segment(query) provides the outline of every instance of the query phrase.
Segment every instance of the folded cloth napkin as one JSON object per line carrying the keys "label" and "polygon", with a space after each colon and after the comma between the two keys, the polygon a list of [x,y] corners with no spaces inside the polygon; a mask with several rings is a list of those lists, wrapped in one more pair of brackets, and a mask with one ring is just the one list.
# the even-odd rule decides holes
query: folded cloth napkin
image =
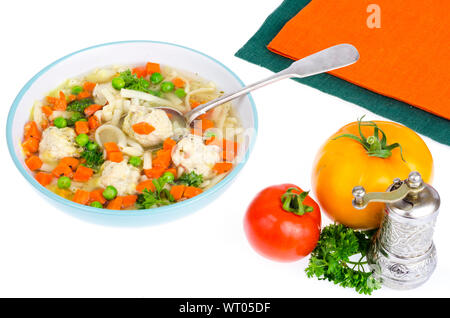
{"label": "folded cloth napkin", "polygon": [[340,43],[350,43],[356,46],[360,52],[361,59],[352,66],[331,72],[334,76],[327,74],[318,75],[298,81],[359,105],[383,116],[402,123],[419,132],[450,146],[450,53],[448,41],[450,37],[450,20],[445,17],[450,8],[450,3],[443,1],[433,2],[433,6],[425,6],[420,2],[401,3],[396,1],[380,0],[376,2],[380,11],[380,28],[373,28],[373,12],[369,6],[373,1],[362,1],[347,0],[331,2],[326,0],[286,0],[265,22],[258,32],[235,55],[277,72],[289,65],[291,61],[283,56],[293,59],[298,59],[325,48]]}

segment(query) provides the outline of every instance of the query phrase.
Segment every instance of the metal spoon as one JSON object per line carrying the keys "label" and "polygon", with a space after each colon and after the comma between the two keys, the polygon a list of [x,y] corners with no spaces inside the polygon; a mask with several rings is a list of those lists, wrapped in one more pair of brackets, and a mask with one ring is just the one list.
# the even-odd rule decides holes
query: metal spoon
{"label": "metal spoon", "polygon": [[169,112],[175,115],[180,122],[184,122],[186,127],[189,127],[197,117],[205,113],[209,110],[257,89],[282,79],[289,78],[302,78],[329,71],[347,66],[356,62],[359,58],[359,54],[357,50],[353,45],[347,44],[340,44],[323,50],[292,63],[289,67],[265,79],[242,88],[234,92],[226,94],[207,103],[198,106],[185,114],[174,108],[166,106],[156,107]]}

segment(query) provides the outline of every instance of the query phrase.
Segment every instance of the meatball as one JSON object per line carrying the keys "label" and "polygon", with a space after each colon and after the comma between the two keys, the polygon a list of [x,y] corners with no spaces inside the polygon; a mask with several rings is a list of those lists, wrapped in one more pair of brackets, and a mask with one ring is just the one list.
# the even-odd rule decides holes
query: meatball
{"label": "meatball", "polygon": [[79,157],[81,150],[75,142],[76,134],[73,128],[66,127],[64,128],[50,127],[43,131],[42,138],[40,143],[39,148],[40,157],[43,162],[51,163],[56,161],[65,157]]}
{"label": "meatball", "polygon": [[[171,137],[173,134],[173,128],[172,123],[164,110],[156,109],[151,109],[141,106],[130,111],[128,115],[125,118],[123,123],[122,130],[144,147],[153,146],[162,143],[167,138]],[[132,128],[133,125],[140,122],[146,122],[156,129],[154,131],[147,135],[135,133]]]}
{"label": "meatball", "polygon": [[204,178],[210,178],[214,176],[212,169],[215,164],[220,161],[220,147],[213,145],[205,145],[201,136],[190,135],[180,140],[175,147],[172,154],[172,160],[176,166],[184,168],[188,173],[194,171],[195,173],[203,175]]}
{"label": "meatball", "polygon": [[126,163],[126,160],[119,163],[108,161],[106,161],[103,167],[102,174],[99,181],[99,184],[104,187],[110,186],[114,186],[117,190],[119,195],[128,195],[133,194],[137,191],[135,189],[140,177],[140,170]]}

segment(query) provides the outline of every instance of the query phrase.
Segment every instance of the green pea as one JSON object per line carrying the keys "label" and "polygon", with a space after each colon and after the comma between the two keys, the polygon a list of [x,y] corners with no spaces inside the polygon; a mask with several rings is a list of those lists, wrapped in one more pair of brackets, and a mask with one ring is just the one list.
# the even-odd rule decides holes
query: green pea
{"label": "green pea", "polygon": [[71,181],[69,177],[65,176],[61,176],[57,181],[57,186],[61,189],[66,189],[70,187],[71,185]]}
{"label": "green pea", "polygon": [[83,87],[78,85],[76,85],[71,88],[71,93],[75,95],[77,95],[83,91]]}
{"label": "green pea", "polygon": [[71,121],[75,122],[79,120],[83,117],[81,113],[79,112],[73,112],[71,116]]}
{"label": "green pea", "polygon": [[161,82],[162,82],[163,78],[162,74],[161,74],[157,72],[153,73],[150,77],[150,81],[154,84],[157,84]]}
{"label": "green pea", "polygon": [[54,119],[54,125],[58,128],[63,128],[67,126],[67,120],[65,118],[61,117],[58,117]]}
{"label": "green pea", "polygon": [[89,142],[89,138],[87,134],[81,133],[83,134],[79,134],[76,138],[76,141],[78,145],[83,146],[84,146]]}
{"label": "green pea", "polygon": [[165,172],[162,176],[163,181],[167,182],[165,183],[170,183],[174,181],[175,177],[174,177],[173,173],[169,172]]}
{"label": "green pea", "polygon": [[103,205],[98,201],[94,201],[89,205],[92,207],[99,208],[103,208]]}
{"label": "green pea", "polygon": [[116,77],[112,79],[112,86],[117,90],[119,90],[125,87],[125,82],[123,78],[121,77]]}
{"label": "green pea", "polygon": [[114,199],[117,195],[117,189],[113,186],[107,186],[103,192],[103,196],[106,200],[110,200]]}
{"label": "green pea", "polygon": [[170,92],[174,90],[174,84],[172,82],[168,81],[169,82],[163,82],[161,85],[161,91],[165,93]]}
{"label": "green pea", "polygon": [[87,149],[91,151],[98,149],[98,144],[96,142],[90,141],[89,141],[86,146]]}
{"label": "green pea", "polygon": [[86,122],[88,120],[85,118],[81,118],[76,121],[82,121]]}
{"label": "green pea", "polygon": [[131,158],[130,156],[129,163],[132,165],[136,167],[139,167],[140,166],[142,161],[140,157],[134,156],[132,156]]}
{"label": "green pea", "polygon": [[186,93],[184,89],[183,88],[179,88],[175,90],[175,95],[180,98],[184,98],[186,95]]}

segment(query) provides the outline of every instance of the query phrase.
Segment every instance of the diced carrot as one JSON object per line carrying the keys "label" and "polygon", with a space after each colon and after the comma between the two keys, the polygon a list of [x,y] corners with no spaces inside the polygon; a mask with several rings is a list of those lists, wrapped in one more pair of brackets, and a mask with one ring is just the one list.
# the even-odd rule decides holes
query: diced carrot
{"label": "diced carrot", "polygon": [[119,163],[123,161],[123,153],[119,151],[114,151],[116,152],[108,152],[107,154],[108,160],[112,161],[113,162]]}
{"label": "diced carrot", "polygon": [[214,122],[208,119],[204,118],[200,120],[196,120],[194,123],[194,129],[199,130],[203,132],[207,130],[208,129],[214,128]]}
{"label": "diced carrot", "polygon": [[214,122],[212,120],[206,119],[202,119],[202,127],[203,131],[206,131],[208,129],[214,128]]}
{"label": "diced carrot", "polygon": [[68,96],[68,102],[71,102],[77,99],[77,95],[71,94]]}
{"label": "diced carrot", "polygon": [[165,172],[166,168],[164,167],[154,167],[150,169],[145,169],[144,171],[145,175],[149,178],[157,178],[161,177],[161,175]]}
{"label": "diced carrot", "polygon": [[202,193],[204,191],[200,188],[199,188],[191,186],[187,186],[184,190],[183,196],[187,198],[191,198]]}
{"label": "diced carrot", "polygon": [[140,193],[142,193],[144,189],[150,190],[151,191],[155,191],[155,187],[152,181],[153,180],[147,180],[140,182],[136,187],[136,191]]}
{"label": "diced carrot", "polygon": [[173,185],[170,191],[170,193],[174,198],[176,201],[180,200],[183,196],[184,191],[185,189],[185,185]]}
{"label": "diced carrot", "polygon": [[49,125],[49,121],[47,119],[43,118],[40,124],[41,127],[44,131]]}
{"label": "diced carrot", "polygon": [[147,76],[147,71],[146,66],[140,66],[142,67],[137,67],[132,69],[132,74],[137,74],[135,75],[139,78]]}
{"label": "diced carrot", "polygon": [[59,164],[67,165],[68,166],[73,170],[75,170],[78,166],[80,162],[78,159],[71,157],[65,157],[60,160]]}
{"label": "diced carrot", "polygon": [[75,97],[79,100],[86,98],[91,97],[91,92],[87,91],[83,91],[81,92]]}
{"label": "diced carrot", "polygon": [[83,90],[86,91],[90,92],[92,93],[94,89],[97,84],[92,82],[91,82],[88,81],[83,84]]}
{"label": "diced carrot", "polygon": [[46,96],[46,101],[50,104],[54,106],[56,103],[58,99],[58,98],[50,96]]}
{"label": "diced carrot", "polygon": [[93,104],[85,108],[84,112],[87,117],[91,116],[92,115],[97,111],[103,108],[103,106],[97,104]]}
{"label": "diced carrot", "polygon": [[91,191],[89,195],[89,202],[92,202],[97,201],[101,203],[102,204],[106,203],[106,199],[103,197],[103,193],[104,189],[97,189],[92,191]]}
{"label": "diced carrot", "polygon": [[30,137],[26,139],[25,140],[22,144],[23,149],[27,151],[29,153],[34,153],[38,151],[39,149],[39,140],[35,139],[37,138]]}
{"label": "diced carrot", "polygon": [[218,162],[220,163],[216,163],[213,167],[213,170],[220,174],[227,172],[232,169],[233,165],[232,163],[228,162]]}
{"label": "diced carrot", "polygon": [[75,122],[75,130],[78,135],[83,133],[85,134],[89,133],[89,126],[88,122],[84,121],[79,121]]}
{"label": "diced carrot", "polygon": [[57,167],[56,167],[52,170],[52,174],[56,177],[58,178],[62,176],[71,177],[73,176],[73,172],[71,167],[68,165],[60,162]]}
{"label": "diced carrot", "polygon": [[172,81],[175,87],[177,88],[181,88],[185,86],[185,82],[181,78],[177,77],[172,80]]}
{"label": "diced carrot", "polygon": [[43,113],[48,117],[52,115],[53,111],[51,107],[47,106],[42,106],[42,108],[41,108]]}
{"label": "diced carrot", "polygon": [[53,175],[51,173],[39,172],[37,174],[36,172],[35,178],[41,185],[45,187],[46,186],[51,183],[52,179],[53,179]]}
{"label": "diced carrot", "polygon": [[146,122],[140,122],[133,125],[132,126],[133,131],[138,134],[147,135],[154,131],[155,129],[153,126]]}
{"label": "diced carrot", "polygon": [[209,138],[205,140],[205,144],[208,145],[212,144],[215,140],[216,138],[216,136],[213,136],[209,137]]}
{"label": "diced carrot", "polygon": [[135,203],[137,199],[137,195],[130,195],[126,196],[123,196],[122,199],[122,206],[123,208],[127,208],[133,206]]}
{"label": "diced carrot", "polygon": [[33,171],[40,169],[42,165],[43,164],[41,160],[38,156],[34,155],[30,157],[25,161],[25,162],[28,168]]}
{"label": "diced carrot", "polygon": [[114,142],[105,142],[107,143],[103,143],[105,144],[103,145],[107,153],[112,152],[116,152],[120,151],[120,149],[116,143]]}
{"label": "diced carrot", "polygon": [[91,131],[95,131],[100,125],[100,123],[96,116],[94,114],[93,116],[89,117],[88,122],[89,127]]}
{"label": "diced carrot", "polygon": [[87,191],[79,189],[78,188],[72,200],[74,202],[84,205],[88,203],[89,201],[90,193]]}
{"label": "diced carrot", "polygon": [[27,139],[31,137],[40,140],[42,135],[41,132],[37,126],[37,125],[35,121],[31,121],[24,125],[24,139]]}
{"label": "diced carrot", "polygon": [[123,197],[119,196],[116,197],[116,198],[109,202],[106,208],[112,210],[120,210],[122,207],[123,201]]}
{"label": "diced carrot", "polygon": [[156,72],[161,73],[160,64],[156,63],[154,63],[148,62],[146,65],[146,72],[149,76],[150,75]]}
{"label": "diced carrot", "polygon": [[162,149],[157,151],[156,157],[157,158],[153,159],[152,166],[155,167],[163,168],[164,170],[168,168],[170,164],[171,160],[171,155],[172,151],[168,149]]}
{"label": "diced carrot", "polygon": [[90,168],[80,165],[79,165],[73,177],[73,180],[79,182],[85,182],[89,180],[91,178],[93,174],[93,170]]}
{"label": "diced carrot", "polygon": [[166,150],[172,150],[172,148],[176,145],[176,141],[170,138],[166,138],[164,141],[163,145],[163,149]]}
{"label": "diced carrot", "polygon": [[169,172],[173,174],[176,179],[177,175],[177,170],[175,168],[171,168],[169,169],[168,169],[164,172]]}
{"label": "diced carrot", "polygon": [[201,106],[201,103],[197,101],[190,101],[191,110],[192,109],[193,109],[199,106],[200,104]]}
{"label": "diced carrot", "polygon": [[67,107],[67,103],[65,95],[61,90],[59,93],[59,99],[56,100],[53,107],[55,111],[56,110],[65,110]]}

